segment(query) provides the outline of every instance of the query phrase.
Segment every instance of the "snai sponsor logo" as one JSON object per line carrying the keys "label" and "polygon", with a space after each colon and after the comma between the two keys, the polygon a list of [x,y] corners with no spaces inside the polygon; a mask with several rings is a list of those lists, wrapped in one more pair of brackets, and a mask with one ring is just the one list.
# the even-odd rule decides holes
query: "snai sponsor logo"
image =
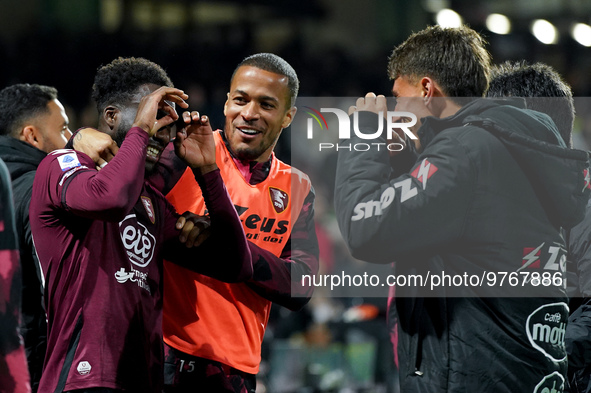
{"label": "snai sponsor logo", "polygon": [[568,307],[566,303],[561,302],[544,305],[535,310],[527,319],[526,326],[527,337],[534,348],[543,353],[546,357],[555,362],[560,362],[566,359],[565,341],[566,323],[568,312]]}

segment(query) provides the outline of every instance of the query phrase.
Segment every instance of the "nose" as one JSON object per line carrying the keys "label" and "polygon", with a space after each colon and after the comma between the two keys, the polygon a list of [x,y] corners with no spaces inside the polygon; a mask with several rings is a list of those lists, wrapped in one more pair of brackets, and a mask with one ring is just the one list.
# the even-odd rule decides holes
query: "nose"
{"label": "nose", "polygon": [[245,119],[243,120],[248,121],[257,120],[260,116],[256,102],[252,100],[245,105],[244,105],[241,111],[241,116]]}

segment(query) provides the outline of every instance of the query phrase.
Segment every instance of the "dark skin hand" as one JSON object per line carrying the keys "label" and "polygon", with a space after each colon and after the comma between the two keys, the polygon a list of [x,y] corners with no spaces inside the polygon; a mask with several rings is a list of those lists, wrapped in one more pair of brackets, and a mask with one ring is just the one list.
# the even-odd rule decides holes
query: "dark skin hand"
{"label": "dark skin hand", "polygon": [[210,234],[210,220],[208,216],[200,216],[187,211],[179,218],[176,224],[177,229],[181,230],[179,237],[180,242],[185,244],[186,248],[196,247],[200,246],[208,237]]}
{"label": "dark skin hand", "polygon": [[[178,119],[178,115],[173,107],[165,101],[173,102],[184,108],[188,108],[188,104],[184,101],[189,97],[182,90],[169,87],[160,87],[160,88],[142,98],[139,104],[133,127],[139,127],[145,130],[151,137],[160,129],[173,123]],[[158,110],[164,111],[167,115],[157,118]]]}
{"label": "dark skin hand", "polygon": [[198,169],[202,175],[217,169],[217,165],[215,159],[215,144],[213,136],[213,132],[207,116],[200,116],[199,112],[195,111],[189,112],[188,111],[181,114],[186,126],[178,131],[174,142],[176,155],[188,164],[192,169]]}

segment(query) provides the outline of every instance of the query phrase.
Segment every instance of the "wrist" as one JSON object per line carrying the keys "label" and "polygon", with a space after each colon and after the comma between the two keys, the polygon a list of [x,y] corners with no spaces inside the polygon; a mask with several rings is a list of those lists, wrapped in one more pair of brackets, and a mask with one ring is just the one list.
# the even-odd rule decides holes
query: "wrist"
{"label": "wrist", "polygon": [[145,131],[148,135],[152,136],[151,131],[151,127],[145,123],[138,122],[132,124],[132,128],[137,127],[135,128],[139,128]]}
{"label": "wrist", "polygon": [[198,174],[198,175],[202,176],[206,174],[214,171],[218,169],[218,167],[216,163],[209,165],[205,165],[197,168],[193,168],[194,173]]}

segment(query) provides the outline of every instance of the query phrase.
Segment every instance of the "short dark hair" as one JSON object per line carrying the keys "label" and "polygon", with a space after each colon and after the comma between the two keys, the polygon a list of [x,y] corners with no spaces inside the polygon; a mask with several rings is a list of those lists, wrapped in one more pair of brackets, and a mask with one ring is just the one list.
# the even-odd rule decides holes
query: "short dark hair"
{"label": "short dark hair", "polygon": [[238,64],[232,75],[232,80],[240,67],[245,66],[251,66],[270,72],[285,76],[288,78],[288,87],[290,95],[290,106],[294,106],[299,90],[299,81],[296,72],[290,64],[282,58],[272,53],[258,53],[245,58],[242,62]]}
{"label": "short dark hair", "polygon": [[50,113],[48,106],[49,102],[57,98],[58,93],[56,88],[48,86],[35,84],[16,84],[0,90],[0,135],[10,135],[16,138],[26,122],[40,115]]}
{"label": "short dark hair", "polygon": [[131,57],[127,58],[119,57],[110,63],[99,68],[95,77],[92,92],[92,98],[96,103],[98,111],[101,113],[106,106],[114,103],[125,104],[137,93],[139,87],[145,84],[154,84],[160,86],[166,86],[173,87],[173,83],[162,67],[144,58]]}
{"label": "short dark hair", "polygon": [[571,135],[575,114],[574,101],[571,88],[563,79],[560,74],[547,64],[541,63],[528,64],[524,61],[514,62],[509,61],[493,67],[489,89],[487,93],[487,97],[504,97],[511,96],[515,97],[534,98],[530,100],[526,99],[527,108],[547,114],[554,122],[566,144],[572,147]]}
{"label": "short dark hair", "polygon": [[424,75],[434,79],[441,87],[446,95],[462,106],[467,100],[457,99],[463,97],[483,97],[488,87],[491,59],[489,52],[485,48],[486,42],[477,32],[466,26],[455,28],[444,28],[440,26],[430,26],[423,30],[413,34],[405,41],[394,49],[389,58],[388,73],[391,80],[403,76],[415,81]]}

